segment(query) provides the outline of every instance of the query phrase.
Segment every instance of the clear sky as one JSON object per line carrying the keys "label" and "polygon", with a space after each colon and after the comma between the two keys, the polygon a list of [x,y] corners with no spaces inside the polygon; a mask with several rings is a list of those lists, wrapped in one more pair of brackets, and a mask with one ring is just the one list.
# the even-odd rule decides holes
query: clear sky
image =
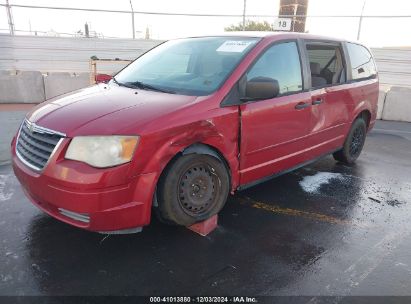
{"label": "clear sky", "polygon": [[[48,31],[53,30],[57,32],[73,33],[84,28],[84,23],[89,22],[91,29],[110,37],[131,37],[131,18],[129,14],[104,13],[17,8],[12,8],[16,30],[31,30]],[[158,39],[165,39],[222,32],[227,25],[240,22],[242,18],[209,17],[159,16],[136,14],[135,19],[136,37],[144,37],[146,27],[149,27],[153,38]],[[135,11],[199,13],[220,14],[242,14],[243,6],[243,0],[209,0],[205,1],[191,0],[132,0]],[[371,46],[411,46],[411,17],[407,18],[364,18],[362,28],[360,40]],[[342,37],[347,39],[356,40],[359,18],[340,18],[310,17],[307,21],[306,29],[311,33]],[[10,0],[10,4],[26,4],[30,5],[129,10],[129,0],[35,0]],[[360,15],[364,0],[309,0],[308,15],[317,16],[338,15]],[[366,0],[364,15],[411,15],[411,0]],[[262,15],[277,15],[279,7],[279,0],[247,0],[247,14]],[[8,29],[5,7],[0,7],[0,29]],[[249,18],[254,20],[274,22],[273,18]],[[1,4],[6,0],[0,0]]]}

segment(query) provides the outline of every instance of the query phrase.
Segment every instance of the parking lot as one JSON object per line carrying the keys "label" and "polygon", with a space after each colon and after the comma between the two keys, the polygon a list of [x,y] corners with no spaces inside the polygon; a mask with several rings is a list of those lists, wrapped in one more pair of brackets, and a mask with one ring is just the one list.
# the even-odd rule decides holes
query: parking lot
{"label": "parking lot", "polygon": [[[230,198],[220,215],[218,228],[207,237],[202,237],[184,228],[165,226],[155,219],[142,233],[131,235],[103,235],[80,230],[55,220],[40,211],[29,202],[13,174],[10,164],[4,163],[0,168],[0,295],[261,295],[303,295],[307,296],[330,295],[336,296],[355,295],[409,295],[411,284],[411,224],[411,123],[379,122],[367,139],[365,149],[355,166],[349,167],[336,163],[330,156],[309,166],[238,193]],[[310,297],[306,302],[317,303]]]}

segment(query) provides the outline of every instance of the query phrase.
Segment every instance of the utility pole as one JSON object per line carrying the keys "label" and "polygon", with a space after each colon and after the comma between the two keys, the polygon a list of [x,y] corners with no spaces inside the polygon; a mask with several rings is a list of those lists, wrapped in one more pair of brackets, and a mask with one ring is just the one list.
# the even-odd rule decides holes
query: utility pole
{"label": "utility pole", "polygon": [[243,26],[242,30],[245,31],[246,23],[246,1],[248,0],[244,0],[243,13]]}
{"label": "utility pole", "polygon": [[9,4],[9,0],[6,0],[6,8],[7,12],[8,20],[10,35],[14,36],[15,35],[15,31],[13,21],[11,9],[11,6]]}
{"label": "utility pole", "polygon": [[287,18],[291,19],[291,26],[290,30],[294,32],[305,32],[305,27],[308,4],[309,0],[280,0],[279,17]]}
{"label": "utility pole", "polygon": [[89,27],[87,21],[85,24],[85,37],[88,38],[90,37],[89,32]]}
{"label": "utility pole", "polygon": [[364,0],[363,3],[363,4],[360,17],[359,23],[357,36],[357,40],[361,39],[360,38],[361,29],[363,16],[365,6],[366,2],[366,0]]}
{"label": "utility pole", "polygon": [[132,0],[129,1],[130,3],[132,18],[132,38],[135,39],[135,28],[134,13],[132,2]]}
{"label": "utility pole", "polygon": [[295,4],[291,5],[293,7],[293,11],[292,26],[292,32],[296,31],[295,30],[296,17],[299,4]]}

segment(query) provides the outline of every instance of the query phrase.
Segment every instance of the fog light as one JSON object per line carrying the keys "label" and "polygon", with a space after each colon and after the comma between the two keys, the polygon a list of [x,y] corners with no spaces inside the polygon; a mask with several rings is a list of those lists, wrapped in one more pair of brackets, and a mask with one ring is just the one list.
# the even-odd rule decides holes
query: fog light
{"label": "fog light", "polygon": [[88,214],[84,213],[78,213],[61,208],[58,208],[58,211],[63,215],[72,219],[86,223],[88,223],[90,222],[90,218]]}

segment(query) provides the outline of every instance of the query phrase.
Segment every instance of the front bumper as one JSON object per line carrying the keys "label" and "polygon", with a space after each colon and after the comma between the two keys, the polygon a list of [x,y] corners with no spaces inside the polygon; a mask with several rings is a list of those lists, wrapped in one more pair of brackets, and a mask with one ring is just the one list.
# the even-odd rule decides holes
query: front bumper
{"label": "front bumper", "polygon": [[51,158],[46,168],[41,172],[35,172],[24,164],[17,156],[15,152],[15,140],[13,140],[11,149],[12,155],[13,169],[26,194],[35,205],[50,215],[64,222],[77,227],[93,231],[105,232],[132,231],[150,223],[151,205],[155,189],[156,173],[150,173],[129,177],[129,163],[117,167],[104,169],[97,169],[79,162],[67,160],[58,155],[63,155],[68,144],[68,140],[62,144]]}

